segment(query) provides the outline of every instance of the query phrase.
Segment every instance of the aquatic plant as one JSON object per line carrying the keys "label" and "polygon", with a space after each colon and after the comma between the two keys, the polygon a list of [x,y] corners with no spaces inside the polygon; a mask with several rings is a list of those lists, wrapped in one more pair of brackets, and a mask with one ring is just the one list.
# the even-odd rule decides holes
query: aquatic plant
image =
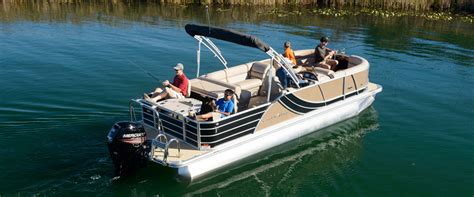
{"label": "aquatic plant", "polygon": [[[78,15],[95,15],[102,20],[109,21],[113,23],[115,18],[106,16],[111,15],[138,19],[155,15],[162,13],[165,15],[170,14],[171,10],[167,11],[158,7],[163,3],[170,2],[163,0],[141,0],[139,1],[123,0],[37,0],[33,1],[27,0],[0,0],[0,19],[7,20],[17,18],[14,16],[26,17],[35,20],[39,20],[46,15],[43,13],[49,13],[47,17],[64,20],[73,19]],[[372,16],[384,18],[411,17],[419,17],[428,20],[451,21],[455,20],[467,23],[474,23],[474,15],[468,13],[448,11],[433,11],[399,10],[379,8],[343,8],[312,6],[313,5],[303,6],[292,5],[278,6],[233,6],[224,4],[227,1],[223,0],[223,4],[216,5],[211,5],[209,10],[218,13],[229,13],[234,18],[246,18],[245,21],[255,21],[255,17],[262,15],[268,15],[283,18],[295,16],[310,15],[317,15],[344,18],[361,15]],[[197,7],[186,4],[172,4],[172,10],[180,17],[185,15],[189,12],[194,16],[199,13],[197,10],[192,10]],[[248,12],[248,8],[252,8],[253,12]],[[300,1],[290,1],[297,4]],[[204,1],[197,1],[194,3],[201,3]],[[189,7],[188,11],[184,11]]]}
{"label": "aquatic plant", "polygon": [[267,14],[274,15],[280,17],[284,17],[292,15],[303,15],[307,14],[327,16],[338,17],[348,17],[360,15],[374,16],[386,18],[411,16],[423,18],[429,20],[442,20],[444,21],[459,20],[463,22],[472,23],[474,22],[474,16],[469,14],[452,13],[448,11],[446,12],[428,12],[414,11],[388,10],[371,8],[353,9],[320,8],[315,7],[305,9],[291,10],[292,8],[279,7],[275,7],[266,12],[258,12],[258,14]]}
{"label": "aquatic plant", "polygon": [[[146,3],[175,4],[185,5],[186,4],[213,5],[241,5],[245,6],[266,5],[274,6],[289,5],[311,5],[311,6],[342,9],[365,8],[369,8],[375,10],[390,10],[413,11],[449,11],[474,13],[474,1],[470,0],[356,0],[358,1],[350,0],[268,0],[189,0],[34,0],[34,2],[41,3],[64,3],[68,4],[95,3],[101,2],[102,3],[118,4],[123,3],[127,4]],[[31,2],[31,0],[0,0],[1,4],[14,3]],[[380,15],[384,15],[388,13],[380,13]]]}

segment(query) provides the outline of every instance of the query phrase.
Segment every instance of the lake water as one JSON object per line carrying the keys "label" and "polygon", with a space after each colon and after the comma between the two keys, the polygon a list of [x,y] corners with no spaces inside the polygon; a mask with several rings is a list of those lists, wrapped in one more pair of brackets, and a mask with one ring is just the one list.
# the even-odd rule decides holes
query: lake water
{"label": "lake water", "polygon": [[[255,8],[211,9],[209,24],[233,29],[255,35],[282,52],[283,41],[290,40],[294,49],[314,48],[322,34],[331,37],[330,47],[365,57],[371,64],[370,81],[380,84],[385,88],[371,107],[358,116],[249,159],[189,185],[176,182],[171,172],[152,165],[133,176],[113,182],[113,166],[106,147],[106,134],[114,122],[128,119],[128,102],[160,84],[130,62],[138,64],[161,79],[171,79],[174,74],[171,67],[181,61],[189,78],[195,77],[195,61],[197,42],[183,31],[186,23],[208,24],[204,7],[180,6],[170,7],[140,4],[135,5],[81,4],[75,6],[62,4],[9,4],[4,1],[0,8],[0,145],[0,195],[68,195],[171,196],[180,195],[243,196],[430,196],[474,196],[474,24],[457,21],[432,21],[414,17],[400,17],[388,18],[368,16],[335,17],[306,14],[280,17]],[[216,41],[230,65],[266,58],[259,50]],[[203,54],[203,71],[207,72],[223,68],[206,50]]]}

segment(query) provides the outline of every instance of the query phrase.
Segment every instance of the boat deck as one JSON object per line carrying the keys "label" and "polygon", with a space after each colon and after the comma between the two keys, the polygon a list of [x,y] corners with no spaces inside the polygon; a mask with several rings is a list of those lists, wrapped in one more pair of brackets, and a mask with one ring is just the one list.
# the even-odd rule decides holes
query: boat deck
{"label": "boat deck", "polygon": [[[176,147],[172,148],[171,147],[168,149],[169,153],[169,154],[167,158],[167,162],[173,164],[178,164],[182,162],[190,159],[196,156],[201,155],[208,152],[208,150],[202,151],[204,150],[188,149],[181,147],[180,151],[178,154],[178,149]],[[164,156],[164,151],[160,149],[155,149],[153,159],[162,160]]]}
{"label": "boat deck", "polygon": [[368,90],[371,91],[375,90],[379,87],[375,84],[370,82],[368,84]]}

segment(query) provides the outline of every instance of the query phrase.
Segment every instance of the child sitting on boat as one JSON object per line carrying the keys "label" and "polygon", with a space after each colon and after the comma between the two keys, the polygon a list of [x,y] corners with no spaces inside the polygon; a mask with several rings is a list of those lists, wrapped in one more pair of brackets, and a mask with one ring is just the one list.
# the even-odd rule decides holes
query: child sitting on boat
{"label": "child sitting on boat", "polygon": [[226,89],[224,93],[224,97],[220,99],[215,103],[216,107],[215,111],[204,114],[199,115],[195,116],[199,119],[208,120],[208,119],[213,118],[213,120],[216,120],[224,117],[229,115],[233,112],[234,108],[234,102],[232,101],[232,97],[235,93],[230,89]]}
{"label": "child sitting on boat", "polygon": [[153,92],[151,96],[145,93],[143,97],[147,100],[149,101],[156,102],[162,99],[167,98],[183,98],[187,96],[188,90],[187,91],[189,81],[185,74],[184,73],[184,68],[183,64],[179,63],[174,67],[176,74],[174,78],[173,83],[171,83],[167,80],[166,80],[162,83],[163,87],[164,88],[156,88],[154,92]]}
{"label": "child sitting on boat", "polygon": [[287,40],[284,44],[285,51],[284,53],[284,57],[288,58],[292,64],[293,63],[294,65],[298,65],[297,64],[296,58],[294,52],[291,48],[291,43],[288,41]]}

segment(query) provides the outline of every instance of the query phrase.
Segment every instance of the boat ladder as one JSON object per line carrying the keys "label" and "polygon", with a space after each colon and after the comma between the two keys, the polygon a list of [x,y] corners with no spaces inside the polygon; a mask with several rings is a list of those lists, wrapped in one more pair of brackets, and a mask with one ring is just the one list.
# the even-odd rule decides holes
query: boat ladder
{"label": "boat ladder", "polygon": [[[178,140],[174,138],[168,141],[166,135],[161,133],[162,134],[159,134],[153,139],[151,144],[152,144],[150,153],[150,157],[151,159],[160,163],[165,166],[168,165],[167,158],[168,160],[169,152],[169,148],[172,143],[176,143],[178,151],[177,157],[179,158],[180,156],[180,144]],[[155,154],[156,150],[158,152],[162,152],[163,156],[162,160],[156,159]]]}

